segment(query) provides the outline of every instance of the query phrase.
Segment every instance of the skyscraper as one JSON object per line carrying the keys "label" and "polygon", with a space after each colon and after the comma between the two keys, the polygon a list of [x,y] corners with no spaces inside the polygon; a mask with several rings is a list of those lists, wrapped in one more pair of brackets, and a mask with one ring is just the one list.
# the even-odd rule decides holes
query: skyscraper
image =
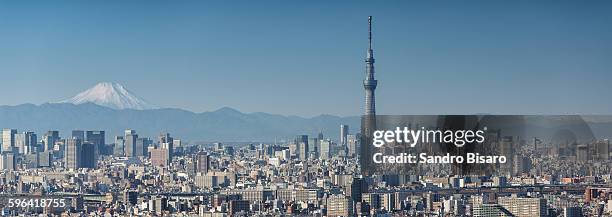
{"label": "skyscraper", "polygon": [[347,125],[340,125],[340,137],[339,142],[340,140],[340,146],[344,151],[344,156],[348,156],[349,154],[349,149],[347,140],[347,136],[349,131],[349,126]]}
{"label": "skyscraper", "polygon": [[49,131],[44,134],[43,139],[44,151],[49,151],[53,150],[53,146],[55,145],[55,142],[59,140],[59,131]]}
{"label": "skyscraper", "polygon": [[76,137],[72,137],[74,138],[66,139],[64,158],[65,156],[65,168],[70,169],[77,169],[81,166],[82,146],[82,141]]}
{"label": "skyscraper", "polygon": [[108,154],[110,153],[106,153],[102,150],[105,150],[105,131],[94,131],[88,130],[90,131],[86,131],[86,136],[85,140],[95,145],[96,150],[95,154],[98,155],[104,154]]}
{"label": "skyscraper", "polygon": [[209,155],[205,152],[201,152],[197,154],[197,166],[196,171],[205,174],[209,171],[210,167],[210,159]]}
{"label": "skyscraper", "polygon": [[38,165],[41,167],[50,167],[52,164],[53,156],[53,152],[51,151],[43,151],[38,153]]}
{"label": "skyscraper", "polygon": [[15,135],[15,146],[18,151],[18,153],[23,154],[29,154],[34,153],[38,150],[36,150],[37,142],[36,144],[37,139],[37,135],[33,132],[24,132]]}
{"label": "skyscraper", "polygon": [[348,191],[350,194],[351,199],[355,202],[361,202],[362,200],[362,193],[367,192],[368,189],[367,182],[361,178],[354,177],[356,178],[353,178],[352,182]]}
{"label": "skyscraper", "polygon": [[152,143],[150,139],[148,138],[137,138],[136,144],[135,147],[135,156],[148,156],[148,148],[151,143]]}
{"label": "skyscraper", "polygon": [[25,133],[19,133],[15,135],[15,148],[18,154],[25,154],[27,145],[26,142],[26,138]]}
{"label": "skyscraper", "polygon": [[331,141],[327,140],[321,140],[320,143],[320,149],[319,154],[320,152],[320,158],[323,159],[330,159],[331,157],[331,151],[332,145]]}
{"label": "skyscraper", "polygon": [[169,133],[161,133],[159,137],[159,144],[161,147],[161,148],[169,150],[167,151],[168,155],[167,157],[169,162],[173,161],[172,160],[173,155],[174,151],[174,143],[173,145],[174,140],[170,135]]}
{"label": "skyscraper", "polygon": [[14,147],[15,147],[15,135],[17,134],[17,130],[15,129],[3,129],[2,138],[2,152],[12,152]]}
{"label": "skyscraper", "polygon": [[359,138],[360,138],[360,134],[354,135],[350,134],[348,135],[347,136],[348,155],[349,156],[353,157],[358,156],[358,155],[360,147],[360,143]]}
{"label": "skyscraper", "polygon": [[97,157],[95,153],[96,148],[95,144],[88,141],[87,142],[83,142],[81,146],[81,163],[78,168],[95,168],[97,163]]}
{"label": "skyscraper", "polygon": [[134,130],[133,130],[127,129],[129,130],[125,130],[124,141],[124,146],[125,156],[128,157],[132,157],[136,156],[136,144],[138,136]]}
{"label": "skyscraper", "polygon": [[116,136],[115,139],[115,143],[113,153],[114,156],[121,157],[125,155],[125,140],[123,136]]}
{"label": "skyscraper", "polygon": [[349,132],[349,126],[347,125],[342,124],[341,126],[340,124],[340,138],[339,140],[341,145],[346,145],[347,143],[347,136]]}
{"label": "skyscraper", "polygon": [[367,51],[367,55],[365,60],[366,64],[366,77],[363,82],[365,91],[365,116],[374,116],[376,112],[375,111],[375,91],[377,84],[377,80],[375,80],[374,73],[375,75],[374,64],[375,60],[373,56],[372,41],[372,18],[370,15],[368,19],[369,25],[369,46]]}
{"label": "skyscraper", "polygon": [[72,130],[71,134],[71,138],[78,138],[81,142],[85,141],[85,134],[83,130]]}
{"label": "skyscraper", "polygon": [[295,144],[297,145],[297,149],[298,157],[300,160],[306,160],[308,157],[309,150],[308,137],[307,135],[298,135],[295,140]]}
{"label": "skyscraper", "polygon": [[7,153],[2,153],[0,156],[0,170],[7,170],[11,171],[16,169],[16,161],[15,154],[11,152],[5,152]]}
{"label": "skyscraper", "polygon": [[309,152],[313,155],[315,156],[319,156],[318,152],[319,152],[319,140],[315,137],[308,139],[309,148]]}

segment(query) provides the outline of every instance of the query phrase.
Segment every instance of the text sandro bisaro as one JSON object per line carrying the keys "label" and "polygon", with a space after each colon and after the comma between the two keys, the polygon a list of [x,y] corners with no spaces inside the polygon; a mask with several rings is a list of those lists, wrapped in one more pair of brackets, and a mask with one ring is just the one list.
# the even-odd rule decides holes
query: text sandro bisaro
{"label": "text sandro bisaro", "polygon": [[[422,127],[419,129],[413,129],[396,127],[396,130],[376,130],[373,134],[373,146],[379,148],[388,143],[407,143],[412,148],[419,144],[451,143],[460,148],[469,143],[484,143],[486,127],[481,130],[433,130]],[[388,155],[378,152],[372,155],[374,163],[381,164],[413,164],[418,163],[433,164],[444,163],[442,164],[455,163],[460,164],[464,163],[475,164],[489,164],[506,163],[506,157],[502,155],[481,155],[478,153],[466,153],[465,156],[461,155],[451,155],[449,152],[444,155],[429,155],[426,153],[415,154],[409,153],[401,153],[393,155]]]}

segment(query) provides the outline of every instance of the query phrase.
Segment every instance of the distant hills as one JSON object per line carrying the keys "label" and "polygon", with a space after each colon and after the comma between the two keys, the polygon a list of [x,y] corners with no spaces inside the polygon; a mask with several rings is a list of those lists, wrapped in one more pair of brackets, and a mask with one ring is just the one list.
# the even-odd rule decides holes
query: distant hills
{"label": "distant hills", "polygon": [[[106,130],[107,143],[112,143],[114,136],[121,135],[125,129],[133,129],[141,136],[155,138],[162,132],[169,132],[175,137],[190,142],[271,142],[294,138],[299,134],[314,136],[323,131],[325,138],[338,139],[340,124],[348,124],[352,134],[360,130],[360,116],[344,117],[329,115],[321,115],[310,118],[278,115],[259,112],[253,113],[243,113],[235,109],[226,107],[210,112],[197,113],[181,109],[169,108],[161,108],[146,101],[130,92],[121,84],[109,82],[102,82],[66,100],[54,103],[46,103],[41,105],[25,104],[14,106],[0,106],[0,128],[12,128],[21,131],[33,131],[41,135],[48,130],[59,130],[62,136],[67,136],[73,129],[88,130]],[[597,138],[612,138],[612,116],[582,116],[581,118],[589,126],[584,128]],[[562,119],[550,118],[545,121],[527,121],[526,129],[530,129],[528,134],[545,129],[537,124],[546,123],[564,123]],[[536,118],[527,116],[527,120]]]}
{"label": "distant hills", "polygon": [[59,130],[62,136],[67,136],[73,129],[90,130],[106,130],[107,143],[111,143],[114,136],[123,134],[124,129],[134,129],[141,136],[154,138],[162,132],[170,132],[174,137],[193,142],[212,142],[217,141],[246,142],[253,141],[272,142],[276,140],[291,139],[298,134],[316,135],[320,132],[324,133],[327,138],[337,139],[339,135],[339,125],[344,124],[349,124],[355,133],[359,128],[360,121],[358,117],[343,117],[324,115],[308,118],[260,113],[243,113],[235,109],[226,107],[210,112],[196,113],[180,109],[164,108],[154,105],[130,92],[121,84],[110,82],[101,82],[71,98],[59,102],[47,103],[41,105],[25,104],[14,106],[0,106],[0,127],[17,129],[21,131],[29,130],[41,134],[49,130]]}
{"label": "distant hills", "polygon": [[278,115],[263,113],[243,113],[237,110],[227,107],[211,112],[196,113],[180,109],[167,108],[138,110],[134,109],[115,109],[95,104],[91,102],[86,102],[81,104],[63,103],[48,103],[40,105],[28,104],[13,106],[0,106],[0,127],[17,129],[21,131],[28,130],[41,134],[49,130],[60,130],[61,135],[67,135],[72,129],[95,130],[106,130],[107,141],[116,135],[122,135],[125,129],[135,129],[139,135],[154,138],[161,132],[166,131],[179,138],[189,141],[203,141],[207,142],[220,141],[242,142],[255,141],[273,142],[275,138],[279,140],[294,138],[296,134],[317,135],[320,130],[329,138],[336,139],[339,135],[339,124],[348,124],[352,128],[351,133],[359,130],[360,120],[359,116],[349,117],[341,117],[329,115],[322,115],[310,118]]}

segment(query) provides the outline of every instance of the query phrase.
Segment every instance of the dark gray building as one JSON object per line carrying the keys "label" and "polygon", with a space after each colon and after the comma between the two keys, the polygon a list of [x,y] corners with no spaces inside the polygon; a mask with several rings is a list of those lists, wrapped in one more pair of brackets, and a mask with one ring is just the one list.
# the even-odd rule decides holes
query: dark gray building
{"label": "dark gray building", "polygon": [[101,155],[110,155],[111,153],[104,152],[105,149],[106,151],[105,144],[105,131],[86,131],[86,136],[85,140],[91,143],[95,146],[96,150],[96,156]]}
{"label": "dark gray building", "polygon": [[135,156],[148,156],[148,148],[152,143],[152,141],[148,138],[137,138],[135,148]]}
{"label": "dark gray building", "polygon": [[96,146],[95,144],[88,141],[83,143],[82,142],[81,155],[81,164],[78,168],[96,168],[97,162],[97,157],[95,153],[96,151]]}
{"label": "dark gray building", "polygon": [[196,172],[204,173],[204,174],[208,172],[210,168],[210,158],[207,152],[201,152],[197,154],[197,161]]}
{"label": "dark gray building", "polygon": [[308,136],[306,135],[298,135],[295,140],[295,144],[297,145],[297,154],[299,159],[301,160],[305,160],[307,159],[309,155],[309,151]]}
{"label": "dark gray building", "polygon": [[85,134],[83,130],[72,130],[71,134],[71,138],[75,138],[75,137],[79,139],[81,142],[85,141]]}

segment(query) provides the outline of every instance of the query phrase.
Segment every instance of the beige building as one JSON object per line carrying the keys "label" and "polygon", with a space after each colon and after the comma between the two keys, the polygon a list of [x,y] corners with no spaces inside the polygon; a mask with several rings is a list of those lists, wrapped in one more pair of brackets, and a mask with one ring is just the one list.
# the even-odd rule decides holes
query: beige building
{"label": "beige building", "polygon": [[513,215],[517,217],[542,217],[547,216],[546,199],[542,198],[530,198],[508,197],[499,197],[497,203],[507,210]]}
{"label": "beige building", "polygon": [[333,195],[329,197],[328,197],[326,202],[327,208],[327,216],[332,217],[343,217],[352,216],[353,212],[353,204],[351,199],[350,198],[343,195]]}

